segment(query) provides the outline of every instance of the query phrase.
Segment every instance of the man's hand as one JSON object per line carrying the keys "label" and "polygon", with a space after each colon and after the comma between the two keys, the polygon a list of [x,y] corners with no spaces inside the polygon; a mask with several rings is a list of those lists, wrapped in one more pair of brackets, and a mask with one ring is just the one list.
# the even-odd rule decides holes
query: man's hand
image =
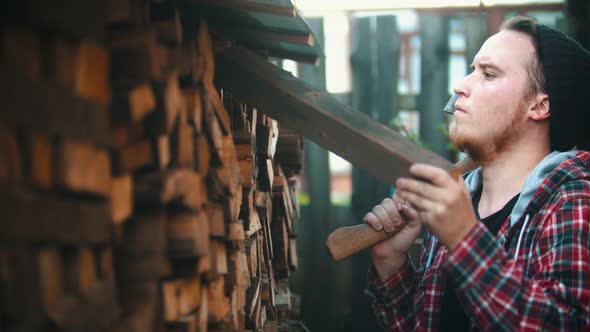
{"label": "man's hand", "polygon": [[420,233],[421,225],[416,211],[408,204],[404,202],[396,195],[393,200],[389,198],[384,199],[381,203],[373,208],[371,212],[367,213],[362,220],[374,229],[379,231],[383,230],[388,233],[392,232],[403,223],[401,218],[405,218],[408,224],[395,235],[371,248],[371,254],[374,266],[381,281],[385,281],[390,276],[398,272],[404,265],[407,259],[407,252]]}
{"label": "man's hand", "polygon": [[431,233],[435,235],[449,250],[454,249],[477,224],[477,219],[473,210],[471,199],[462,177],[457,180],[452,178],[450,174],[440,168],[423,164],[415,164],[410,167],[410,174],[425,181],[407,178],[401,178],[396,182],[397,188],[397,193],[401,199],[407,201],[417,210],[421,220]]}

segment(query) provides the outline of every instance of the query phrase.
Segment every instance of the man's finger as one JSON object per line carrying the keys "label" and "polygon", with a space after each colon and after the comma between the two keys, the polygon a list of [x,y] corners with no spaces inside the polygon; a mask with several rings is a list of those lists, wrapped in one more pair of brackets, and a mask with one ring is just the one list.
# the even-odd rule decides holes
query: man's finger
{"label": "man's finger", "polygon": [[392,199],[388,198],[387,198],[382,201],[381,205],[383,206],[394,226],[397,226],[401,224],[401,219],[400,215],[398,211],[398,208]]}
{"label": "man's finger", "polygon": [[363,219],[363,222],[369,225],[374,229],[378,231],[381,231],[383,227],[381,223],[375,215],[371,212],[370,212],[366,214]]}
{"label": "man's finger", "polygon": [[431,165],[423,164],[418,163],[411,166],[409,170],[411,174],[415,177],[423,179],[431,183],[437,187],[443,187],[449,184],[449,181],[453,180],[449,173],[442,169]]}
{"label": "man's finger", "polygon": [[437,206],[438,204],[432,201],[421,196],[415,194],[409,191],[401,190],[399,192],[400,197],[406,200],[416,209],[420,212],[423,211],[434,211],[438,208]]}
{"label": "man's finger", "polygon": [[427,182],[417,180],[408,178],[401,178],[396,181],[396,185],[398,189],[404,191],[411,192],[416,195],[420,196],[426,199],[436,201],[440,200],[445,194],[444,190]]}
{"label": "man's finger", "polygon": [[387,212],[383,206],[382,205],[378,205],[373,208],[372,213],[378,218],[386,232],[390,232],[394,230],[394,226]]}

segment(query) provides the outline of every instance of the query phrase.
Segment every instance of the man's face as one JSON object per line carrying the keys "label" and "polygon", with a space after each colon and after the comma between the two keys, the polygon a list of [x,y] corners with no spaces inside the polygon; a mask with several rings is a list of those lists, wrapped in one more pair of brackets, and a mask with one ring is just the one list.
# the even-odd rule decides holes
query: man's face
{"label": "man's face", "polygon": [[534,46],[526,35],[512,31],[501,31],[488,39],[481,48],[475,57],[473,64],[473,72],[464,78],[454,89],[460,97],[456,104],[456,111],[454,115],[454,124],[450,136],[451,140],[458,148],[467,152],[474,160],[485,161],[491,159],[496,154],[509,147],[523,130],[519,130],[526,120],[526,110],[525,103],[529,90],[526,68],[535,55]]}

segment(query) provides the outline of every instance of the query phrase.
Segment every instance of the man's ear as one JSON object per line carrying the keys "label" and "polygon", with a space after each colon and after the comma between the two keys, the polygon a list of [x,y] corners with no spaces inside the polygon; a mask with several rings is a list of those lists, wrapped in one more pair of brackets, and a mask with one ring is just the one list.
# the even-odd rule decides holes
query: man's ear
{"label": "man's ear", "polygon": [[531,101],[529,105],[529,117],[534,120],[540,121],[548,119],[550,116],[550,105],[548,95],[544,93],[537,93],[535,97]]}

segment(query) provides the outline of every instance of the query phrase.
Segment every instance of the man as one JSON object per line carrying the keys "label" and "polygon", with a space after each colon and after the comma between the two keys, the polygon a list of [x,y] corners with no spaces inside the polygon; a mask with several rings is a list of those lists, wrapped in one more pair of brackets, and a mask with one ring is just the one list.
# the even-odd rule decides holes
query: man
{"label": "man", "polygon": [[[589,99],[590,53],[560,32],[522,16],[505,22],[499,32],[488,39],[474,58],[473,71],[454,88],[458,96],[451,138],[453,143],[482,166],[463,178],[455,179],[441,169],[421,164],[414,165],[409,169],[414,178],[399,178],[394,199],[386,199],[365,216],[364,221],[376,229],[392,232],[404,217],[409,223],[398,234],[371,248],[373,265],[369,272],[368,294],[373,297],[373,308],[378,319],[388,331],[432,330],[447,331],[590,330],[590,152],[570,150],[583,142],[585,126],[590,126],[588,105]],[[427,230],[418,270],[409,262],[407,252],[418,236],[423,223]]]}

